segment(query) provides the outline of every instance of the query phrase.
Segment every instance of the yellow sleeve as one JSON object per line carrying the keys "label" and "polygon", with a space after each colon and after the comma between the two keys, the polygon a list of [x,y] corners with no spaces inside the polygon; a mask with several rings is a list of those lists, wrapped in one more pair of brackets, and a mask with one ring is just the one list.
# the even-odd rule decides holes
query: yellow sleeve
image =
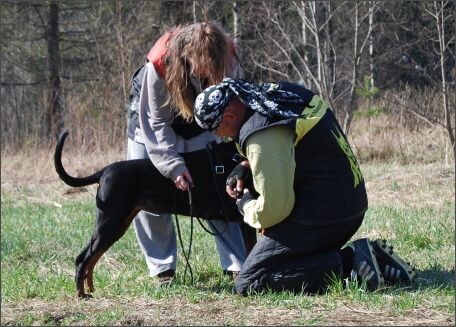
{"label": "yellow sleeve", "polygon": [[266,228],[274,225],[285,219],[291,212],[294,206],[295,200],[293,185],[295,168],[294,145],[294,132],[289,128],[285,126],[274,126],[264,130],[256,132],[250,136],[246,141],[245,153],[249,161],[253,176],[255,189],[261,195],[255,200],[251,200],[244,205],[244,221],[251,226],[255,228]]}

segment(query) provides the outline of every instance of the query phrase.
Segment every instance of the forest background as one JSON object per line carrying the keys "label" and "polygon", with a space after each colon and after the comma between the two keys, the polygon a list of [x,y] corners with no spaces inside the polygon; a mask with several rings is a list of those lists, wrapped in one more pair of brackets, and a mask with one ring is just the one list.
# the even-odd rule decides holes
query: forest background
{"label": "forest background", "polygon": [[[359,325],[454,326],[455,102],[455,1],[20,1],[0,0],[1,82],[1,259],[2,325]],[[145,56],[159,36],[172,27],[205,20],[217,22],[232,36],[245,71],[245,79],[256,82],[284,80],[302,84],[327,99],[337,116],[361,165],[368,190],[369,208],[365,222],[355,237],[388,238],[399,252],[417,267],[419,278],[413,287],[394,287],[384,292],[366,293],[355,285],[336,284],[329,293],[319,297],[272,294],[243,298],[232,295],[232,283],[221,275],[212,237],[197,227],[190,260],[195,272],[195,283],[189,287],[185,281],[183,254],[179,252],[179,269],[175,287],[165,289],[153,287],[132,229],[104,255],[95,272],[95,298],[91,301],[74,301],[74,259],[90,235],[93,226],[95,185],[85,188],[70,188],[59,179],[51,162],[57,137],[64,128],[70,132],[64,148],[63,164],[72,175],[85,176],[112,162],[126,158],[126,122],[125,103],[130,91],[132,74],[145,62]],[[182,219],[185,246],[190,243],[190,219]]]}
{"label": "forest background", "polygon": [[301,84],[318,93],[330,103],[346,133],[353,138],[357,132],[352,123],[355,117],[365,117],[369,131],[365,139],[354,145],[356,154],[367,159],[388,159],[407,156],[407,144],[382,141],[374,146],[373,141],[388,128],[391,140],[399,139],[394,129],[413,132],[425,130],[437,134],[444,147],[445,161],[454,160],[455,66],[455,3],[451,1],[269,1],[263,2],[235,1],[1,1],[1,142],[2,154],[13,153],[25,148],[52,147],[63,128],[69,129],[71,138],[67,141],[75,148],[85,147],[89,150],[114,147],[122,151],[125,147],[126,124],[125,105],[131,86],[131,76],[145,61],[145,56],[158,37],[171,27],[206,20],[218,22],[235,40],[240,59],[245,69],[245,79],[255,82],[285,80]]}

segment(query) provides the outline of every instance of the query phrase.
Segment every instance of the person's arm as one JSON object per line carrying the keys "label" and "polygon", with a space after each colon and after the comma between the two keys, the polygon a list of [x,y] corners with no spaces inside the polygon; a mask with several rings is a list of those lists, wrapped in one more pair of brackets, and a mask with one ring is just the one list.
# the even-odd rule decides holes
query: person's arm
{"label": "person's arm", "polygon": [[257,199],[253,199],[245,203],[242,208],[244,213],[244,221],[251,226],[255,228],[267,228],[280,222],[286,218],[291,212],[294,206],[295,198],[293,186],[295,167],[294,148],[293,144],[294,138],[294,132],[286,126],[275,126],[253,133],[246,141],[246,154],[251,168],[254,181],[254,186],[259,195]]}
{"label": "person's arm", "polygon": [[175,181],[177,177],[187,170],[184,160],[179,154],[177,144],[178,140],[175,132],[171,125],[173,121],[174,117],[170,107],[167,103],[167,89],[164,79],[160,77],[152,63],[148,62],[147,67],[142,85],[140,101],[139,118],[143,138],[149,157],[154,165],[163,175]]}

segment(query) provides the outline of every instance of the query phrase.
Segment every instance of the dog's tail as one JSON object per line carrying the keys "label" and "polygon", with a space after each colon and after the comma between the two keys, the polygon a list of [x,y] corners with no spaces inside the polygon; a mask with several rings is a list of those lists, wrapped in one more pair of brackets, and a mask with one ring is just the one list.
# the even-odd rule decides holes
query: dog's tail
{"label": "dog's tail", "polygon": [[62,155],[62,151],[65,139],[68,135],[68,131],[64,130],[60,135],[56,147],[54,155],[54,162],[55,168],[61,180],[65,182],[68,186],[77,187],[84,186],[93,184],[98,183],[105,169],[103,169],[89,176],[80,178],[73,177],[68,174],[63,167],[61,159]]}

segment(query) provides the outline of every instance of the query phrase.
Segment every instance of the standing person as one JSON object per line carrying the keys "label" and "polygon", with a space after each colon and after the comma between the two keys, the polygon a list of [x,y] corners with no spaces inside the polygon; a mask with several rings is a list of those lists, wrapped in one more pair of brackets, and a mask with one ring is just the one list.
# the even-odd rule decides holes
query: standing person
{"label": "standing person", "polygon": [[[200,128],[194,121],[190,122],[193,116],[193,103],[199,92],[211,83],[220,82],[224,75],[240,77],[241,70],[232,41],[220,27],[211,23],[196,23],[191,25],[171,30],[158,39],[147,55],[147,62],[133,76],[131,96],[127,104],[128,122],[128,160],[144,158],[150,158],[155,167],[166,177],[174,181],[176,188],[186,191],[193,180],[180,153],[204,149],[207,142],[214,140],[220,141],[218,137]],[[175,229],[172,214],[156,214],[142,211],[133,219],[136,235],[141,249],[145,256],[151,277],[157,276],[160,284],[172,282],[176,269],[177,246]],[[246,252],[239,224],[235,222],[214,221],[207,221],[212,232],[216,234],[215,239],[223,272],[235,278],[246,258]]]}
{"label": "standing person", "polygon": [[[368,290],[373,291],[384,287],[385,283],[405,282],[412,283],[416,277],[415,269],[398,256],[386,240],[359,239],[342,248],[361,226],[368,204],[363,175],[352,151],[332,111],[322,99],[311,91],[298,85],[286,82],[255,85],[239,79],[224,78],[222,83],[206,88],[195,100],[195,119],[201,127],[220,136],[225,135],[235,138],[241,151],[248,160],[241,163],[227,180],[227,191],[233,198],[237,198],[237,205],[247,224],[262,231],[262,235],[246,260],[236,281],[236,292],[246,295],[250,292],[259,292],[268,288],[277,291],[288,291],[315,293],[325,290],[332,276],[354,279],[365,283]],[[255,190],[244,189],[243,180],[252,173]]]}

